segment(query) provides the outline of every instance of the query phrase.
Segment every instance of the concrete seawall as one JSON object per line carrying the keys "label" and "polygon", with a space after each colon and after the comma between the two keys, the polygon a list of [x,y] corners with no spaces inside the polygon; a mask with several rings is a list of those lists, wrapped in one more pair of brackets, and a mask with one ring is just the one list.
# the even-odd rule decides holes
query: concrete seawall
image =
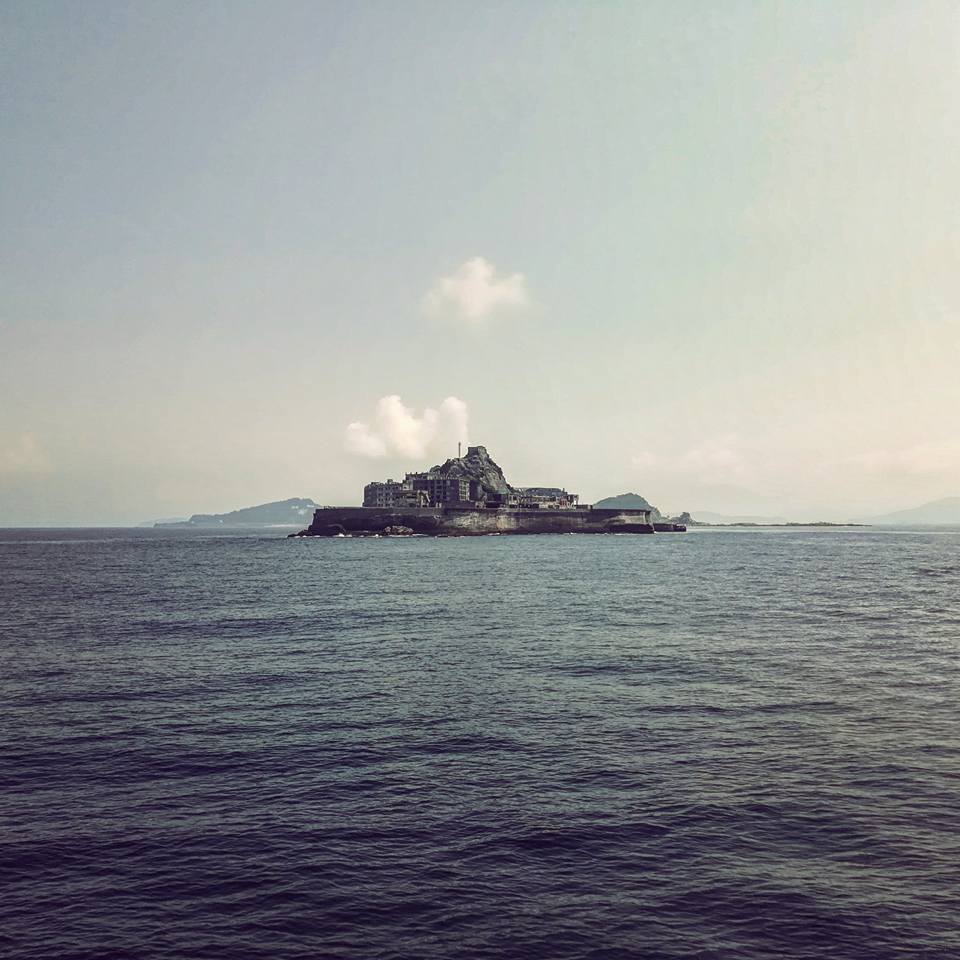
{"label": "concrete seawall", "polygon": [[389,509],[369,507],[344,507],[316,509],[311,526],[295,536],[334,536],[340,533],[379,533],[390,527],[404,527],[418,534],[465,536],[498,533],[511,534],[560,533],[655,533],[648,511],[639,510],[555,510],[479,509],[451,507]]}

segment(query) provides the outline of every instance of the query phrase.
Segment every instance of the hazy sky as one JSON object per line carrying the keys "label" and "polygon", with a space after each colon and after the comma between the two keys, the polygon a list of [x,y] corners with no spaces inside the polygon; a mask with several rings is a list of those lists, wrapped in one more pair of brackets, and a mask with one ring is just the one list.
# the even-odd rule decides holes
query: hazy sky
{"label": "hazy sky", "polygon": [[0,24],[0,523],[135,521],[303,496],[334,504],[358,503],[364,480],[398,475],[455,454],[457,438],[486,445],[514,483],[564,485],[590,499],[635,489],[662,508],[846,518],[960,493],[960,7],[952,2],[335,3],[3,2]]}

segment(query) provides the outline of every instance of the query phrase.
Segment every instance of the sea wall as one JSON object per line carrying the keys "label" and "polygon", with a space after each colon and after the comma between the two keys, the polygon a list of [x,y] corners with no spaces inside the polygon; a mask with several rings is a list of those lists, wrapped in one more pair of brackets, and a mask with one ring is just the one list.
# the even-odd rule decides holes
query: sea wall
{"label": "sea wall", "polygon": [[390,527],[403,527],[420,534],[464,536],[500,533],[510,534],[561,533],[654,533],[648,512],[639,510],[554,510],[476,509],[452,507],[386,509],[370,507],[345,507],[341,508],[322,508],[315,511],[312,524],[298,536],[333,536],[339,533],[379,533]]}

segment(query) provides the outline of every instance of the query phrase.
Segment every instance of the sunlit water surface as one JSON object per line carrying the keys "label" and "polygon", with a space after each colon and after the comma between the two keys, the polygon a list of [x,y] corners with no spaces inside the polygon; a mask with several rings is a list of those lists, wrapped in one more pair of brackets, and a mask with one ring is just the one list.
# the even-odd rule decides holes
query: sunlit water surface
{"label": "sunlit water surface", "polygon": [[960,956],[960,670],[960,531],[701,531],[685,535],[492,537],[469,539],[292,540],[259,534],[214,537],[193,532],[0,530],[0,955],[33,960],[369,958],[943,958]]}

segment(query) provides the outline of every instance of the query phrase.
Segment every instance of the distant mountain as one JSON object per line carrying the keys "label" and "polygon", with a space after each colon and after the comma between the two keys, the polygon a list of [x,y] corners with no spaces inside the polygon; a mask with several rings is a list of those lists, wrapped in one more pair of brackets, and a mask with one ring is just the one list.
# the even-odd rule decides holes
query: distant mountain
{"label": "distant mountain", "polygon": [[948,497],[913,508],[894,512],[870,518],[868,522],[880,525],[943,525],[960,524],[960,497]]}
{"label": "distant mountain", "polygon": [[321,506],[310,499],[294,498],[287,500],[258,505],[221,514],[196,514],[184,521],[154,523],[154,527],[227,527],[278,526],[301,527],[312,518],[313,511]]}
{"label": "distant mountain", "polygon": [[143,528],[187,522],[186,518],[178,517],[173,517],[169,518],[162,518],[158,520],[145,521],[138,524],[136,526]]}
{"label": "distant mountain", "polygon": [[702,523],[722,525],[727,524],[784,524],[788,521],[784,517],[767,516],[752,516],[726,515],[705,511],[695,511],[695,518]]}
{"label": "distant mountain", "polygon": [[602,509],[633,509],[650,510],[654,512],[655,518],[660,516],[660,511],[652,505],[642,496],[634,493],[625,493],[616,496],[610,497],[597,501],[594,505],[595,508]]}

